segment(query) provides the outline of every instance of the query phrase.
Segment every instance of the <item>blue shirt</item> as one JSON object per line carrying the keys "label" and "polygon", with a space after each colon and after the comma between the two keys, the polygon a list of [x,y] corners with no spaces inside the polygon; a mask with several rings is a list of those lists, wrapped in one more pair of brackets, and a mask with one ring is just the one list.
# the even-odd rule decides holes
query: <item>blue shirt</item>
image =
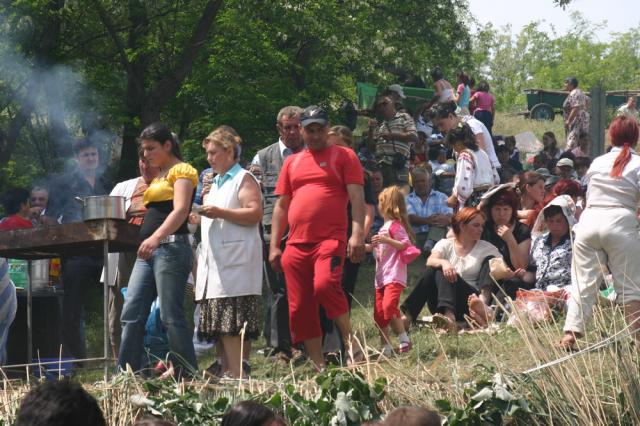
{"label": "blue shirt", "polygon": [[[426,218],[435,214],[444,214],[446,215],[453,214],[453,209],[447,206],[447,195],[441,192],[432,189],[425,203],[423,203],[421,198],[413,192],[406,197],[407,211],[408,215],[415,215]],[[424,225],[420,226],[412,226],[415,233],[426,233],[429,229],[429,225]]]}
{"label": "blue shirt", "polygon": [[218,175],[213,179],[213,183],[219,188],[227,181],[233,179],[242,168],[239,164],[240,163],[237,163],[229,169],[224,175]]}

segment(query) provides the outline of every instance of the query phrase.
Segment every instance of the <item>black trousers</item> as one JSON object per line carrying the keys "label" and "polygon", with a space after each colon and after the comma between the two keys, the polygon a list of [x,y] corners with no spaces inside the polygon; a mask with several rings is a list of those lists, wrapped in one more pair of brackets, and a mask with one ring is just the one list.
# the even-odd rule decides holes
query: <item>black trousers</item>
{"label": "black trousers", "polygon": [[[321,306],[320,311],[320,319],[323,332],[323,352],[326,353],[343,351],[343,342],[341,334],[333,321],[327,318],[323,308]],[[360,265],[359,263],[353,263],[346,257],[343,268],[342,287],[346,295],[350,311],[352,306],[354,292]]]}
{"label": "black trousers", "polygon": [[78,359],[87,357],[84,322],[84,307],[86,295],[86,289],[90,286],[99,286],[103,263],[102,257],[79,256],[63,258],[61,263],[62,277],[64,288],[62,311],[62,346],[64,355],[70,357]]}
{"label": "black trousers", "polygon": [[291,355],[291,339],[289,325],[289,312],[286,285],[285,278],[283,273],[274,271],[268,261],[268,247],[265,242],[265,249],[264,274],[268,289],[267,294],[266,314],[265,318],[264,333],[267,345],[278,351]]}
{"label": "black trousers", "polygon": [[[468,314],[468,308],[467,299],[472,294],[477,294],[478,290],[466,282],[458,274],[457,281],[452,284],[444,277],[441,269],[435,269],[428,266],[416,286],[401,305],[401,310],[410,316],[413,320],[417,319],[425,304],[427,304],[429,309],[432,314],[442,312],[445,308],[452,309],[456,315],[456,319],[462,321],[465,314]],[[487,286],[492,286],[492,281],[489,275],[489,266],[488,262],[491,257],[491,255],[483,260],[481,269],[478,276],[478,289]]]}

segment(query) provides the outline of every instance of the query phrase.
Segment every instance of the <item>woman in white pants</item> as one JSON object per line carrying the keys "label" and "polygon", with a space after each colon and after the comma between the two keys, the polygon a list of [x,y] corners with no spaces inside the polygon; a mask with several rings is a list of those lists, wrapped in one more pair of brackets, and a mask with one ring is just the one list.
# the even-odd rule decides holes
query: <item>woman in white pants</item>
{"label": "woman in white pants", "polygon": [[639,131],[636,119],[622,116],[614,119],[609,128],[612,148],[610,152],[595,159],[586,175],[588,180],[587,205],[577,226],[572,269],[573,278],[567,316],[561,345],[568,349],[574,349],[576,337],[583,336],[585,321],[590,317],[602,276],[603,268],[607,265],[613,276],[614,286],[620,303],[624,304],[626,319],[634,333],[640,329],[640,324],[634,322],[640,315],[640,263],[636,260],[640,249],[640,226],[636,213],[640,198],[640,157],[634,150],[638,140]]}

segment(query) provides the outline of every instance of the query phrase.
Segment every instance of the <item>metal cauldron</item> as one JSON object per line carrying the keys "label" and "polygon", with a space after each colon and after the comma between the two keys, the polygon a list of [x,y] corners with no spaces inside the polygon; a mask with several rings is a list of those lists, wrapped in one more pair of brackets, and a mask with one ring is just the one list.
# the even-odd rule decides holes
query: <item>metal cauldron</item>
{"label": "metal cauldron", "polygon": [[83,212],[82,216],[84,221],[99,219],[117,219],[126,220],[125,197],[121,196],[89,196],[87,197],[75,197],[76,200],[83,205]]}

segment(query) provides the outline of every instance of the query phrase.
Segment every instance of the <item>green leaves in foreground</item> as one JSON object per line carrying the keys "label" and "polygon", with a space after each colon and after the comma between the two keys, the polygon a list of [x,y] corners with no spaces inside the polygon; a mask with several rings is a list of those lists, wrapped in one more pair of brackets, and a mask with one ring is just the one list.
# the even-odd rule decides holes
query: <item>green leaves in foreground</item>
{"label": "green leaves in foreground", "polygon": [[265,404],[285,417],[292,426],[332,425],[339,426],[359,425],[363,422],[379,418],[381,414],[378,404],[384,397],[385,379],[378,379],[372,386],[366,382],[361,374],[335,368],[331,368],[317,376],[316,381],[320,389],[315,397],[308,398],[299,393],[294,385],[288,384],[273,393],[257,395],[246,394],[238,395],[222,395],[197,389],[170,381],[146,381],[143,386],[148,395],[133,395],[132,400],[133,404],[152,414],[182,425],[218,424],[224,414],[234,402],[244,399],[254,399]]}
{"label": "green leaves in foreground", "polygon": [[378,419],[381,413],[377,404],[383,399],[386,380],[382,378],[378,379],[372,386],[367,383],[361,374],[335,368],[330,368],[317,376],[316,381],[320,388],[319,394],[314,399],[307,399],[298,393],[293,385],[287,385],[271,397],[266,404],[276,411],[283,413],[293,426],[330,425],[357,425],[369,420]]}
{"label": "green leaves in foreground", "polygon": [[519,416],[531,413],[528,403],[522,398],[516,397],[512,392],[510,383],[501,374],[495,374],[491,380],[482,380],[469,384],[464,393],[468,398],[467,404],[462,408],[454,407],[449,400],[437,400],[435,404],[439,412],[447,417],[446,424],[451,426],[468,425],[501,425],[507,423],[507,420],[516,418]]}
{"label": "green leaves in foreground", "polygon": [[231,404],[230,398],[226,396],[218,396],[216,399],[213,395],[200,392],[195,388],[181,385],[172,381],[164,381],[156,380],[145,382],[143,386],[148,393],[147,398],[136,394],[132,399],[133,403],[142,407],[150,413],[181,425],[192,426],[210,424],[215,424],[220,420]]}

